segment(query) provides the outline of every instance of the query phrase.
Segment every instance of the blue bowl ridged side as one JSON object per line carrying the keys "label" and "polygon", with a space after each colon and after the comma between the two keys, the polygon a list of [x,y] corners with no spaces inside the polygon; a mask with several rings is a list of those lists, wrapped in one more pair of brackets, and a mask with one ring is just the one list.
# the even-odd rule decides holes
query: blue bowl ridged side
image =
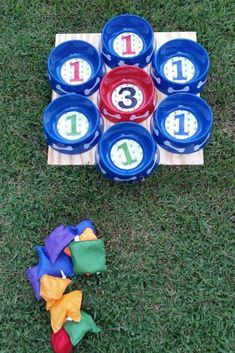
{"label": "blue bowl ridged side", "polygon": [[[43,116],[43,125],[45,137],[48,144],[50,146],[58,152],[68,154],[78,154],[86,152],[95,146],[98,142],[103,132],[104,126],[102,117],[96,106],[86,97],[76,94],[68,94],[57,98],[50,103],[45,110]],[[69,111],[77,111],[83,113],[87,118],[89,122],[89,128],[87,134],[80,139],[74,140],[69,140],[62,137],[58,132],[56,126],[57,126],[57,122],[60,116]]]}
{"label": "blue bowl ridged side", "polygon": [[[183,154],[188,154],[196,152],[205,147],[208,142],[211,135],[213,120],[213,114],[208,104],[202,99],[196,95],[185,93],[179,93],[167,97],[158,106],[151,120],[151,132],[157,144],[166,150],[172,153]],[[178,109],[183,109],[188,111],[194,115],[198,122],[198,130],[193,137],[182,140],[175,138],[168,134],[165,128],[165,119],[169,114]]]}
{"label": "blue bowl ridged side", "polygon": [[[142,68],[146,66],[150,63],[153,54],[154,48],[154,33],[152,28],[150,24],[143,18],[139,16],[130,14],[122,14],[124,15],[117,16],[108,21],[105,25],[102,31],[101,40],[101,49],[103,58],[105,62],[109,67],[113,68],[118,66],[127,65],[136,65]],[[143,48],[141,52],[137,55],[133,57],[129,57],[119,56],[114,50],[112,45],[113,41],[116,36],[124,31],[127,32],[133,32],[140,36],[143,41]]]}
{"label": "blue bowl ridged side", "polygon": [[[105,66],[102,59],[101,54],[89,43],[84,41],[78,40],[71,40],[63,43],[54,48],[51,52],[48,58],[48,80],[51,87],[54,91],[61,95],[69,93],[73,93],[80,94],[86,96],[90,96],[98,90],[100,83],[102,79],[105,74]],[[92,73],[90,79],[86,82],[84,84],[74,85],[66,83],[62,78],[60,74],[60,70],[63,63],[70,59],[75,57],[79,57],[86,60],[90,64]]]}
{"label": "blue bowl ridged side", "polygon": [[[168,42],[161,46],[152,57],[152,62],[151,75],[155,84],[156,88],[165,94],[168,95],[181,92],[188,93],[198,94],[203,90],[206,83],[209,67],[210,63],[208,54],[204,48],[199,44],[191,40],[187,39],[176,39]],[[163,67],[165,62],[170,58],[176,56],[182,56],[190,60],[194,65],[195,69],[195,73],[193,78],[189,81],[185,83],[174,82],[167,79],[163,72]]]}
{"label": "blue bowl ridged side", "polygon": [[[158,166],[160,158],[159,151],[157,146],[149,131],[139,124],[127,122],[123,122],[115,125],[108,129],[102,136],[99,142],[96,152],[96,168],[106,177],[117,182],[126,181],[124,182],[142,180],[150,176]],[[120,137],[134,140],[140,144],[144,152],[144,156],[140,165],[133,169],[129,170],[124,170],[119,168],[112,163],[110,156],[110,151],[114,143],[121,139]]]}

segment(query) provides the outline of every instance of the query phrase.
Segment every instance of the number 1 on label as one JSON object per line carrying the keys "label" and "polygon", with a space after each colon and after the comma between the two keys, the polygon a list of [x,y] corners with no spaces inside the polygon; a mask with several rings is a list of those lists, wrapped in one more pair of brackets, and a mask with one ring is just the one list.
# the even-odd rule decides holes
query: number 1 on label
{"label": "number 1 on label", "polygon": [[190,134],[185,131],[185,115],[183,114],[178,114],[180,115],[175,115],[175,117],[174,118],[179,120],[179,129],[178,131],[174,131],[174,134],[175,136],[180,135],[187,136]]}
{"label": "number 1 on label", "polygon": [[132,159],[130,152],[126,143],[126,142],[124,143],[118,147],[118,150],[123,150],[124,154],[125,154],[126,162],[121,163],[125,166],[130,165],[137,162],[137,159]]}
{"label": "number 1 on label", "polygon": [[184,76],[183,77],[182,68],[182,62],[183,61],[180,60],[172,62],[173,65],[176,65],[177,76],[172,78],[175,80],[185,80],[188,78]]}
{"label": "number 1 on label", "polygon": [[74,135],[78,136],[81,135],[81,132],[77,131],[77,122],[76,115],[71,115],[66,118],[66,121],[70,121],[71,123],[71,128],[70,132],[67,133],[67,136],[76,136]]}
{"label": "number 1 on label", "polygon": [[126,50],[122,52],[123,55],[132,54],[132,55],[136,54],[136,52],[132,50],[131,45],[131,36],[130,34],[128,35],[122,35],[122,40],[125,40],[126,48]]}
{"label": "number 1 on label", "polygon": [[70,62],[70,67],[74,67],[74,71],[73,72],[74,76],[70,79],[70,82],[80,82],[84,80],[80,77],[80,62],[78,61],[76,62]]}

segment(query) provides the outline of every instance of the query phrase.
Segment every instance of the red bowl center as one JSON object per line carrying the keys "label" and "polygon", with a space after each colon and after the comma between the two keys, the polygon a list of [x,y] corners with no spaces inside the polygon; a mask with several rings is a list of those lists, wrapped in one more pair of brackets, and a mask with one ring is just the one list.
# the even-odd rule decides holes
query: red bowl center
{"label": "red bowl center", "polygon": [[134,66],[121,66],[123,67],[118,67],[110,71],[103,79],[101,83],[99,92],[100,96],[99,103],[99,107],[102,114],[109,120],[116,123],[123,121],[133,121],[139,123],[148,118],[152,113],[154,109],[156,101],[155,88],[151,78],[146,71]]}

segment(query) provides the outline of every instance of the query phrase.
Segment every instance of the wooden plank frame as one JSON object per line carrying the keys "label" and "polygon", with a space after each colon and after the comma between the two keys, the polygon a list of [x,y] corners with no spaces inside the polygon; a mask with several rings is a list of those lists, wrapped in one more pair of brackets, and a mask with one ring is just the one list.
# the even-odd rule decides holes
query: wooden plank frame
{"label": "wooden plank frame", "polygon": [[[49,147],[48,150],[48,164],[51,165],[95,165],[95,153],[96,147],[82,154],[72,155],[63,154],[56,151]],[[165,165],[204,165],[204,160],[203,149],[191,154],[176,154],[168,152],[161,148],[160,148],[160,164]],[[56,34],[55,47],[65,41],[74,39],[83,40],[89,42],[99,50],[101,33],[79,33],[77,34]],[[190,39],[196,41],[196,32],[155,32],[155,42],[156,48],[158,48],[169,40],[180,38]],[[157,106],[161,100],[165,98],[164,94],[156,90],[157,98]],[[104,118],[104,122],[105,130],[114,124]],[[142,125],[149,129],[150,121],[151,117],[142,123]],[[97,105],[97,93],[96,93],[89,97]],[[58,96],[53,90],[52,95],[52,100]],[[150,68],[149,64],[145,70],[149,72]],[[107,67],[107,72],[111,69]]]}

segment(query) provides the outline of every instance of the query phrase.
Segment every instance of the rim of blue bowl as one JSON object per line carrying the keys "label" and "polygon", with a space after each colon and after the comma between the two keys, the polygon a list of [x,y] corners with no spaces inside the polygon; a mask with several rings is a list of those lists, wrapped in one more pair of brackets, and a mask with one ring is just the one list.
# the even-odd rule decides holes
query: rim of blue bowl
{"label": "rim of blue bowl", "polygon": [[140,144],[143,149],[146,153],[144,146],[139,139],[134,137],[122,136],[125,132],[125,127],[129,128],[129,134],[133,133],[132,129],[133,126],[139,130],[143,130],[146,135],[149,139],[152,146],[151,156],[149,156],[148,161],[144,166],[144,171],[149,168],[149,166],[154,162],[156,153],[159,153],[156,143],[151,133],[143,126],[139,124],[132,122],[121,122],[112,126],[103,133],[97,147],[99,156],[102,155],[102,161],[105,166],[106,170],[114,174],[114,173],[120,176],[128,176],[137,175],[143,171],[143,167],[142,162],[136,167],[132,169],[126,170],[119,168],[112,162],[110,157],[106,159],[106,155],[102,152],[101,154],[100,151],[101,147],[105,140],[108,133],[116,134],[118,132],[115,130],[120,130],[120,136],[111,142],[110,150],[106,153],[110,154],[110,151],[115,142],[119,141],[119,140],[127,138],[131,139]]}
{"label": "rim of blue bowl", "polygon": [[[212,128],[213,122],[213,113],[211,108],[205,100],[198,96],[191,93],[177,93],[172,95],[168,96],[162,100],[155,111],[153,116],[152,119],[156,120],[157,125],[157,129],[159,130],[162,135],[166,136],[166,130],[162,128],[162,124],[158,123],[161,121],[158,118],[158,114],[160,114],[160,109],[163,104],[165,104],[166,99],[167,100],[173,100],[179,98],[179,97],[184,98],[184,96],[192,97],[191,98],[191,100],[195,100],[199,103],[204,105],[204,106],[208,111],[210,118],[209,124],[206,130],[202,133],[198,134],[194,137],[193,136],[189,138],[184,140],[180,140],[173,137],[167,133],[167,139],[172,142],[175,143],[179,143],[182,145],[186,145],[191,144],[195,142],[200,138],[201,139],[206,138],[210,132]],[[183,103],[184,105],[183,101],[182,104],[179,109],[183,109]],[[168,116],[174,110],[170,109]],[[185,107],[185,110],[191,111],[187,108],[187,110]],[[176,107],[175,111],[178,108]],[[188,105],[191,103],[187,104]]]}
{"label": "rim of blue bowl", "polygon": [[[136,57],[142,56],[151,46],[152,44],[154,49],[154,32],[152,27],[150,23],[142,17],[137,15],[131,14],[123,14],[112,17],[108,22],[107,21],[103,28],[101,34],[101,40],[102,46],[104,46],[108,52],[109,50],[110,49],[103,40],[104,33],[109,25],[110,25],[110,23],[117,18],[134,17],[135,17],[143,21],[149,27],[151,34],[151,38],[147,46],[146,47],[145,51],[140,53],[141,54],[136,55]],[[112,56],[119,60],[120,58],[124,58],[123,57],[118,55],[114,52],[112,52]],[[125,60],[129,59],[133,59],[133,57],[129,58],[128,56]]]}
{"label": "rim of blue bowl", "polygon": [[[58,97],[51,102],[45,109],[43,115],[43,125],[45,132],[49,135],[51,139],[58,143],[62,143],[71,145],[75,145],[86,142],[86,140],[89,140],[91,135],[93,135],[98,128],[100,121],[101,116],[99,111],[95,104],[88,98],[82,95],[77,94],[73,93],[68,93],[70,94],[63,95]],[[92,127],[88,136],[87,135],[87,134],[82,137],[82,138],[74,140],[69,140],[64,138],[58,133],[53,129],[49,129],[47,128],[47,124],[45,124],[46,114],[47,114],[49,109],[54,105],[59,102],[60,104],[64,100],[66,100],[70,98],[70,97],[77,98],[85,101],[89,103],[92,108],[94,108],[94,112],[96,112],[96,118],[97,118],[95,123]],[[61,115],[57,114],[58,118],[63,114],[63,110],[61,110]],[[55,135],[54,137],[51,133],[52,131]],[[74,108],[75,106],[71,107]],[[90,119],[89,122],[90,124]],[[56,135],[56,140],[55,138]],[[61,104],[60,105],[61,108]]]}
{"label": "rim of blue bowl", "polygon": [[[161,46],[158,49],[152,59],[155,67],[158,71],[158,75],[160,75],[163,80],[170,84],[174,84],[175,85],[180,86],[188,84],[196,83],[196,82],[201,80],[203,76],[207,75],[210,65],[210,60],[209,55],[206,49],[200,44],[199,43],[189,39],[183,38],[179,38],[168,41]],[[166,76],[162,74],[162,72],[156,64],[156,60],[158,55],[159,55],[160,51],[163,47],[168,45],[173,42],[177,42],[178,41],[182,41],[189,42],[194,45],[198,46],[205,54],[206,60],[207,58],[207,63],[206,67],[202,73],[199,73],[199,74],[195,79],[193,78],[185,83],[174,82],[168,79],[167,78]]]}
{"label": "rim of blue bowl", "polygon": [[[69,40],[60,44],[53,48],[48,57],[47,63],[48,67],[48,71],[49,73],[53,78],[56,81],[60,84],[71,87],[76,88],[78,88],[88,84],[95,78],[102,67],[102,62],[101,53],[91,44],[90,43],[83,40]],[[96,70],[90,78],[83,84],[71,85],[67,83],[59,77],[54,75],[50,68],[50,65],[49,65],[51,58],[57,50],[59,47],[64,46],[72,42],[79,42],[89,46],[93,48],[97,55],[98,59],[98,66]]]}

